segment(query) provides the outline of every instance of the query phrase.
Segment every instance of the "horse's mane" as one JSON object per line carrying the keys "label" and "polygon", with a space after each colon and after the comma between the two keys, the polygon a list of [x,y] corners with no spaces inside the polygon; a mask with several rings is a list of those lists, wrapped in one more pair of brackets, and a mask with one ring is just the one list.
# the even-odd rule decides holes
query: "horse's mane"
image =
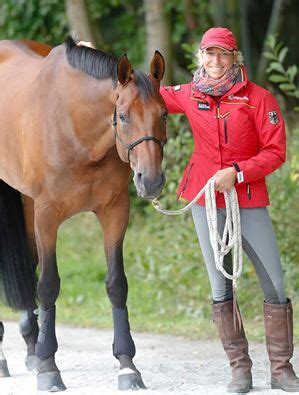
{"label": "horse's mane", "polygon": [[[100,50],[83,46],[77,46],[73,38],[69,37],[65,40],[66,48],[66,53],[68,61],[71,66],[80,70],[98,79],[112,78],[115,87],[117,83],[117,70],[118,58],[115,57]],[[149,77],[141,71],[134,71],[135,78],[135,82],[142,96],[145,100],[149,97],[154,95],[154,87]]]}
{"label": "horse's mane", "polygon": [[117,80],[117,68],[118,58],[115,57],[100,50],[87,47],[83,46],[77,46],[73,38],[69,37],[65,40],[66,50],[66,54],[68,61],[71,66],[84,72],[98,79],[111,78],[116,86]]}

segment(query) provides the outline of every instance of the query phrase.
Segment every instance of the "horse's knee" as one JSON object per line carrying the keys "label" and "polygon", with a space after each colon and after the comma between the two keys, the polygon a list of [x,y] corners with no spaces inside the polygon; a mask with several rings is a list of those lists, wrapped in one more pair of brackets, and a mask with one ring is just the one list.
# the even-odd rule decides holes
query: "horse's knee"
{"label": "horse's knee", "polygon": [[108,296],[110,301],[113,306],[121,308],[125,307],[127,299],[128,289],[128,285],[127,280],[125,274],[121,277],[117,277],[111,276],[108,275],[105,282],[106,284],[106,288]]}
{"label": "horse's knee", "polygon": [[53,306],[54,306],[58,296],[60,288],[60,279],[59,277],[53,281],[40,281],[39,280],[37,289],[38,291],[38,295],[42,306],[47,309]]}

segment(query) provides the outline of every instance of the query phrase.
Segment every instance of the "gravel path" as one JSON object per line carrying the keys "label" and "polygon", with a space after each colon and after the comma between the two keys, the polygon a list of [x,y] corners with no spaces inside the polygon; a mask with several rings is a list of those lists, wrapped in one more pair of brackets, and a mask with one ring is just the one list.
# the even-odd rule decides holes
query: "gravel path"
{"label": "gravel path", "polygon": [[[134,333],[133,335],[137,349],[137,354],[134,360],[142,375],[148,390],[140,392],[145,395],[187,395],[191,394],[206,395],[226,395],[225,384],[230,379],[230,373],[225,356],[218,341],[192,341],[179,337],[141,333]],[[118,363],[111,354],[112,331],[108,330],[83,329],[58,326],[57,331],[58,340],[60,345],[56,360],[67,388],[66,395],[107,395],[132,393],[132,391],[122,392],[117,391],[117,381]],[[36,381],[34,376],[26,371],[23,362],[25,355],[25,347],[22,339],[18,332],[17,323],[7,322],[5,326],[4,350],[12,377],[8,378],[0,378],[0,395],[22,395],[45,394],[36,390]],[[254,344],[250,347],[253,361],[254,388],[251,392],[259,395],[268,394],[286,394],[282,391],[269,389],[269,366],[264,345]],[[299,354],[297,350],[293,360],[295,368],[299,373]]]}

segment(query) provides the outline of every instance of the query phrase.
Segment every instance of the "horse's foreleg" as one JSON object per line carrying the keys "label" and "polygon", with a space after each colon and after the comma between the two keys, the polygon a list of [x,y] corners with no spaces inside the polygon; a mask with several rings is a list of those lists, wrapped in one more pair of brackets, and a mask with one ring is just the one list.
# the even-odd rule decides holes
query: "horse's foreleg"
{"label": "horse's foreleg", "polygon": [[128,224],[129,206],[129,201],[127,191],[117,200],[108,206],[110,207],[99,208],[96,212],[98,218],[102,226],[104,234],[104,241],[108,267],[108,273],[106,279],[106,285],[107,293],[112,305],[112,309],[114,328],[113,355],[120,361],[120,370],[118,376],[118,389],[123,390],[145,388],[141,375],[133,363],[132,359],[135,355],[135,346],[130,332],[130,328],[126,303],[127,299],[128,286],[124,270],[122,248],[124,236]]}
{"label": "horse's foreleg", "polygon": [[27,355],[25,360],[25,364],[28,370],[31,371],[37,368],[39,361],[35,354],[35,346],[37,341],[39,329],[37,321],[37,311],[32,309],[33,310],[26,310],[22,311],[19,324],[19,330],[25,341],[27,346]]}
{"label": "horse's foreleg", "polygon": [[8,368],[6,359],[3,353],[2,345],[3,341],[4,331],[4,326],[2,322],[0,322],[0,377],[9,377],[10,375]]}
{"label": "horse's foreleg", "polygon": [[46,205],[44,209],[39,209],[38,205],[35,206],[35,230],[39,261],[41,271],[37,287],[40,304],[40,310],[39,314],[40,320],[40,326],[38,338],[35,348],[35,352],[40,361],[38,366],[37,387],[38,390],[52,391],[61,391],[66,389],[63,383],[58,369],[55,362],[55,356],[58,346],[55,330],[55,303],[59,293],[60,287],[60,281],[58,273],[56,258],[56,247],[57,231],[59,224],[59,217],[57,211]]}
{"label": "horse's foreleg", "polygon": [[[38,333],[39,330],[37,320],[37,314],[35,314],[35,309],[28,310],[22,311],[19,324],[20,333],[21,333],[26,343],[27,347],[27,355],[25,361],[26,366],[29,371],[33,370],[37,367],[38,359],[35,355],[35,345],[37,341]],[[27,239],[32,259],[32,263],[35,268],[38,263],[38,257],[36,244],[35,240],[34,219],[34,201],[28,197],[23,195],[23,209],[25,222],[26,232]]]}

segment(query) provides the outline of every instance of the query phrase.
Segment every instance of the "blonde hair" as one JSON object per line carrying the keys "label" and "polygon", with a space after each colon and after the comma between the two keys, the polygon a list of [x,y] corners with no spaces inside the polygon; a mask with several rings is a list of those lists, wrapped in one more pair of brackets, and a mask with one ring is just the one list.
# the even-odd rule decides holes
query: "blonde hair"
{"label": "blonde hair", "polygon": [[[243,52],[234,50],[234,51],[231,52],[234,54],[235,58],[234,64],[238,65],[239,66],[243,65],[244,58],[242,53]],[[202,55],[204,50],[199,49],[195,55],[195,56],[197,60],[197,66],[199,67],[203,66],[203,57]]]}

